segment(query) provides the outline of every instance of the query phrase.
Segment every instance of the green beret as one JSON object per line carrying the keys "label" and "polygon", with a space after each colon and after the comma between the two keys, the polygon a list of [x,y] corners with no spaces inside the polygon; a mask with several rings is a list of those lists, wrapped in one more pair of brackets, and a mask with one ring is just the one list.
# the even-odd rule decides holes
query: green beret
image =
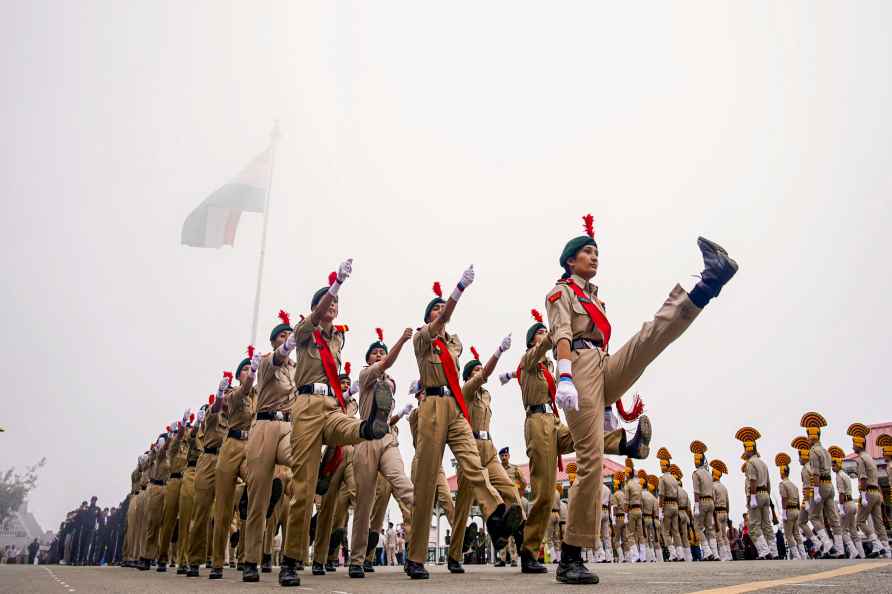
{"label": "green beret", "polygon": [[545,325],[541,322],[537,322],[528,329],[526,336],[526,344],[527,348],[531,347],[533,339],[535,335],[539,329],[547,329]]}
{"label": "green beret", "polygon": [[274,327],[270,335],[270,342],[272,343],[275,339],[278,334],[284,331],[291,331],[294,329],[288,324],[282,323]]}
{"label": "green beret", "polygon": [[424,317],[424,321],[427,325],[429,322],[431,311],[436,305],[446,303],[441,297],[436,297],[430,301],[425,310]]}
{"label": "green beret", "polygon": [[473,359],[464,366],[462,375],[463,381],[467,381],[473,371],[475,367],[483,365],[478,359]]}
{"label": "green beret", "polygon": [[373,349],[380,348],[387,354],[388,352],[388,346],[381,341],[375,341],[369,346],[365,355],[365,359],[367,363],[370,354]]}
{"label": "green beret", "polygon": [[587,235],[583,235],[574,238],[566,244],[561,254],[559,262],[561,267],[567,271],[567,261],[571,258],[575,257],[578,252],[583,248],[589,245],[597,246],[596,241]]}
{"label": "green beret", "polygon": [[329,287],[323,287],[315,292],[312,298],[311,303],[311,310],[316,308],[316,306],[321,300],[329,289]]}
{"label": "green beret", "polygon": [[251,361],[249,358],[244,358],[238,365],[236,369],[235,376],[236,379],[239,378],[241,372],[246,365],[250,365]]}

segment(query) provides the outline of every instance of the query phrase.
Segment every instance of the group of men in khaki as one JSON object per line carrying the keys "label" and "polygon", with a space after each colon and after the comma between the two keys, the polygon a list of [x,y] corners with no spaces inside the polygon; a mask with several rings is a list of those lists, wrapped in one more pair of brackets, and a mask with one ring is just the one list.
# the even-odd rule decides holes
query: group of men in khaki
{"label": "group of men in khaki", "polygon": [[[700,237],[698,243],[705,266],[700,280],[690,293],[676,286],[652,320],[613,354],[608,350],[611,331],[604,305],[591,281],[597,271],[598,251],[589,215],[585,235],[569,240],[560,256],[563,276],[546,297],[549,327],[539,320],[527,333],[527,351],[515,374],[521,387],[533,501],[522,498],[523,485],[502,464],[492,443],[490,395],[484,384],[512,343],[508,335],[485,364],[476,353],[459,378],[462,341],[447,329],[460,298],[477,277],[472,266],[465,271],[447,300],[435,284],[436,297],[425,307],[423,327],[414,332],[408,328],[390,354],[380,337],[366,352],[367,366],[359,376],[357,414],[347,406],[352,386],[340,376],[347,327],[333,323],[339,312],[339,290],[352,273],[352,260],[345,261],[311,299],[309,316],[292,325],[287,317],[270,333],[271,352],[243,360],[237,369],[238,388],[227,377],[194,422],[181,423],[158,441],[134,473],[130,556],[143,568],[155,558],[162,571],[163,534],[173,534],[165,522],[179,520],[178,565],[189,576],[197,576],[200,563],[211,558],[211,578],[221,578],[225,546],[236,507],[246,508],[237,531],[244,582],[258,582],[260,570],[269,571],[268,528],[282,528],[284,544],[278,581],[283,587],[300,585],[299,573],[309,559],[310,523],[316,492],[320,495],[312,573],[324,574],[330,528],[338,524],[335,498],[326,489],[342,490],[348,482],[347,463],[352,467],[355,514],[349,576],[364,577],[371,543],[380,534],[375,511],[379,504],[374,494],[390,491],[409,517],[405,571],[411,579],[427,579],[427,531],[411,529],[429,524],[435,499],[451,518],[455,542],[461,542],[470,503],[477,502],[497,552],[514,540],[524,573],[545,573],[539,552],[553,510],[555,473],[563,454],[576,452],[577,473],[555,543],[558,582],[593,584],[599,579],[584,566],[581,552],[602,546],[599,495],[603,454],[612,452],[643,459],[649,452],[650,422],[643,416],[632,441],[620,430],[604,430],[605,415],[652,361],[686,329],[738,268],[721,247]],[[396,442],[393,415],[395,383],[386,373],[404,343],[411,339],[418,367],[417,406],[410,418],[415,448],[411,479],[405,477]],[[649,542],[644,490],[631,490],[629,552],[640,557]],[[447,444],[456,460],[460,488],[453,511],[441,499],[442,457]],[[675,488],[676,517],[683,527],[693,517]],[[449,551],[449,571],[462,572],[460,550]],[[555,354],[556,365],[546,357],[549,350]],[[567,423],[562,423],[558,409],[563,409]]]}

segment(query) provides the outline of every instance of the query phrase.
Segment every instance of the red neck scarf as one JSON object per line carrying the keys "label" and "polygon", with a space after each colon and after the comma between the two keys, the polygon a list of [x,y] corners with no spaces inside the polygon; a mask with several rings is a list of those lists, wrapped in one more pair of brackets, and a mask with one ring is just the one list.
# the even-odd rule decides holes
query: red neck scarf
{"label": "red neck scarf", "polygon": [[605,351],[608,351],[611,332],[611,326],[605,315],[585,294],[572,278],[568,278],[560,282],[570,287],[580,303],[587,313],[595,327],[599,330],[603,337],[603,347]]}
{"label": "red neck scarf", "polygon": [[444,373],[446,377],[448,386],[458,404],[461,411],[466,420],[470,423],[470,420],[468,411],[459,382],[458,373],[455,363],[447,346],[442,339],[436,338],[433,342],[433,347],[439,351],[439,356]]}
{"label": "red neck scarf", "polygon": [[342,411],[346,412],[346,404],[340,386],[340,382],[338,376],[337,365],[327,343],[323,338],[319,329],[313,331],[313,335],[316,345],[320,352],[320,356],[324,370],[330,386],[336,397]]}

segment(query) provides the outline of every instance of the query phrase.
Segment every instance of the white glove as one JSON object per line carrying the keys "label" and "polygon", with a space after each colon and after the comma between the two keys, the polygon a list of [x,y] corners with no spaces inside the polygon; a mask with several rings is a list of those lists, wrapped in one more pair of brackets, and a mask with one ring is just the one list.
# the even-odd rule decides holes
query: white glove
{"label": "white glove", "polygon": [[413,395],[417,394],[420,390],[420,380],[413,380],[409,388],[409,395]]}
{"label": "white glove", "polygon": [[607,406],[604,410],[604,429],[605,433],[609,433],[619,428],[619,422],[613,411],[613,406]]}
{"label": "white glove", "polygon": [[502,339],[502,340],[494,355],[497,359],[505,352],[509,350],[511,346],[511,335],[509,332],[509,335]]}
{"label": "white glove", "polygon": [[468,269],[464,271],[459,282],[458,283],[451,296],[454,301],[458,301],[464,290],[474,282],[475,278],[475,273],[472,264]]}
{"label": "white glove", "polygon": [[560,359],[557,366],[560,378],[558,383],[556,397],[557,403],[560,408],[564,410],[579,410],[578,399],[578,393],[572,381],[571,366],[571,362],[566,359]]}
{"label": "white glove", "polygon": [[291,333],[286,340],[277,350],[280,356],[284,358],[288,358],[291,352],[296,346],[296,340],[293,333]]}
{"label": "white glove", "polygon": [[661,508],[659,508],[659,512],[658,515],[660,520],[662,521],[663,519],[663,509]]}
{"label": "white glove", "polygon": [[499,380],[502,386],[511,381],[515,376],[515,372],[506,372],[499,375]]}
{"label": "white glove", "polygon": [[340,287],[352,273],[352,258],[351,258],[341,263],[338,269],[335,282],[329,286],[328,293],[333,297],[337,295]]}
{"label": "white glove", "polygon": [[840,517],[846,516],[845,515],[845,509],[843,505],[844,504],[839,503],[837,504],[838,508],[838,512]]}
{"label": "white glove", "polygon": [[786,521],[787,519],[787,514],[786,509],[782,508],[781,509],[781,519],[782,521]]}
{"label": "white glove", "polygon": [[821,502],[822,500],[820,493],[817,487],[816,486],[813,490],[813,500],[816,504]]}
{"label": "white glove", "polygon": [[749,505],[750,509],[755,509],[758,507],[758,503],[757,498],[755,494],[751,494],[749,500]]}
{"label": "white glove", "polygon": [[861,502],[862,506],[868,506],[868,502],[866,493],[861,493]]}
{"label": "white glove", "polygon": [[351,384],[348,390],[348,395],[352,396],[359,392],[360,388],[358,383],[351,383]]}
{"label": "white glove", "polygon": [[252,372],[256,374],[258,368],[260,364],[262,355],[258,352],[256,352],[252,358],[250,363]]}
{"label": "white glove", "polygon": [[205,417],[205,409],[199,409],[198,413],[196,418],[199,423],[203,422],[203,421]]}
{"label": "white glove", "polygon": [[224,377],[218,384],[218,389],[216,397],[218,400],[223,398],[225,390],[230,387],[230,381],[228,377]]}
{"label": "white glove", "polygon": [[400,418],[404,417],[411,413],[414,407],[415,406],[411,403],[407,403],[400,412],[399,415]]}
{"label": "white glove", "polygon": [[700,514],[700,509],[698,501],[693,504],[693,513],[696,517],[697,516]]}
{"label": "white glove", "polygon": [[163,448],[166,442],[166,439],[162,436],[163,437],[159,437],[157,441],[157,447],[159,448]]}

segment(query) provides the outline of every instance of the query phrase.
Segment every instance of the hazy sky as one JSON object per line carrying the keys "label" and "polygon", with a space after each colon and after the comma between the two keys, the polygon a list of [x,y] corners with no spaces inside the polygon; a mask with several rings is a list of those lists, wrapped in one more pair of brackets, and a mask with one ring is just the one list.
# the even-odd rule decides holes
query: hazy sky
{"label": "hazy sky", "polygon": [[[739,275],[636,384],[654,421],[654,447],[667,446],[690,477],[689,441],[699,439],[728,464],[733,518],[739,522],[743,502],[737,429],[746,423],[757,427],[776,483],[773,455],[788,448],[803,411],[817,409],[831,421],[826,441],[849,447],[848,423],[890,420],[885,373],[892,325],[881,313],[892,285],[888,262],[892,181],[891,4],[884,2],[525,3],[521,2],[61,2],[0,0],[0,130],[0,188],[7,224],[3,237],[2,354],[9,383],[3,401],[0,468],[49,459],[30,504],[45,528],[56,529],[65,512],[95,493],[105,506],[124,498],[136,458],[169,420],[206,400],[224,369],[234,369],[249,341],[262,216],[244,215],[234,249],[204,250],[179,245],[181,223],[193,208],[265,147],[273,120],[279,118],[283,134],[275,172],[258,346],[263,349],[279,308],[306,314],[312,293],[343,258],[354,257],[354,275],[341,292],[341,320],[351,326],[345,354],[357,370],[378,325],[392,342],[403,327],[418,325],[435,279],[449,291],[466,265],[474,263],[479,278],[460,303],[451,328],[487,356],[509,330],[517,340],[498,370],[514,369],[530,319],[561,272],[556,261],[565,241],[581,231],[581,215],[593,213],[602,257],[598,283],[614,329],[614,350],[652,316],[676,281],[689,288],[702,267],[695,240],[699,233],[722,243],[741,264]],[[492,379],[495,441],[525,462],[519,389]],[[394,369],[401,404],[418,367],[407,349]],[[413,452],[405,426],[402,450],[407,463]]]}

